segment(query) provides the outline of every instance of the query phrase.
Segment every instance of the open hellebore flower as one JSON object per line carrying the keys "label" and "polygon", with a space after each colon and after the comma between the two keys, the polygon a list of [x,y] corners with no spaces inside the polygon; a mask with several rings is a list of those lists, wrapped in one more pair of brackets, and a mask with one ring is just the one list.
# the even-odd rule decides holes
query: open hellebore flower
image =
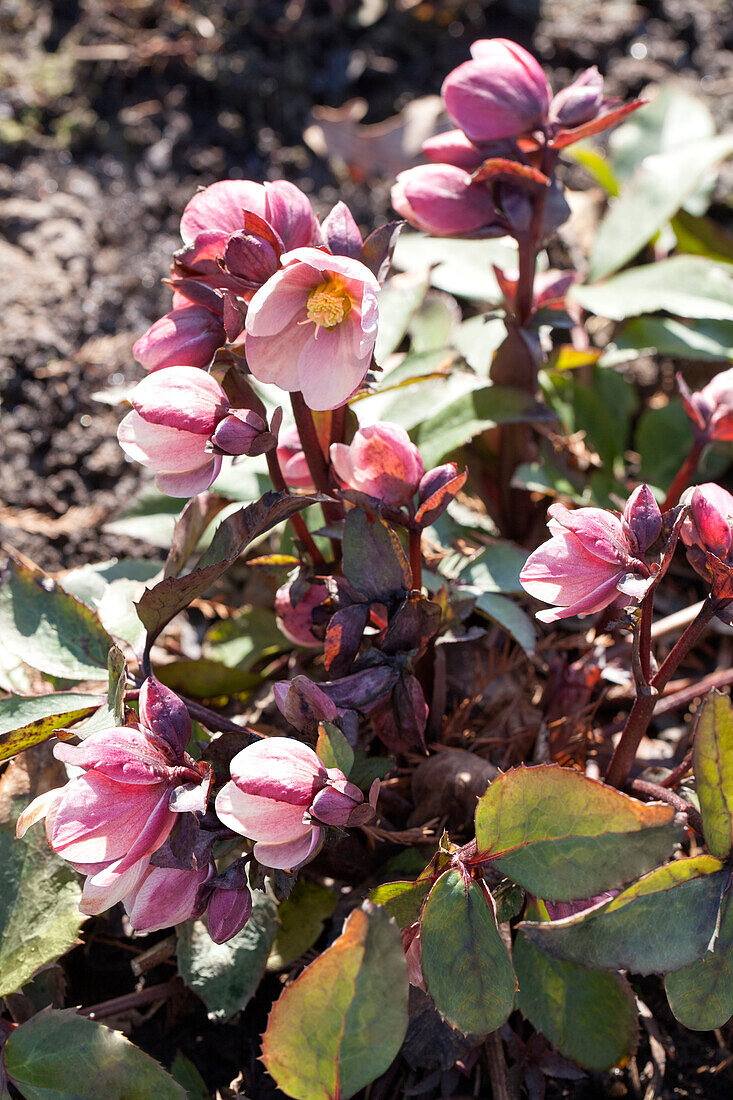
{"label": "open hellebore flower", "polygon": [[140,724],[96,732],[75,747],[61,742],[53,748],[56,758],[84,770],[81,776],[35,799],[18,818],[17,835],[21,838],[29,826],[44,817],[50,847],[87,877],[80,906],[83,913],[96,914],[143,889],[151,856],[164,844],[176,821],[176,805],[205,810],[211,771],[195,763],[185,752],[191,729],[188,713],[180,698],[151,677],[140,688]]}
{"label": "open hellebore flower", "polygon": [[683,404],[692,424],[694,434],[701,442],[724,441],[733,440],[733,368],[717,375],[700,391],[691,393],[680,373],[676,376]]}
{"label": "open hellebore flower", "polygon": [[306,404],[313,410],[329,410],[343,405],[363,381],[370,364],[377,333],[378,315],[377,293],[380,283],[362,262],[343,256],[334,256],[315,248],[298,248],[282,256],[282,266],[254,296],[249,305],[246,320],[245,352],[250,370],[257,381],[274,384],[287,391],[301,391]]}
{"label": "open hellebore flower", "polygon": [[553,622],[563,618],[593,613],[611,605],[622,592],[629,602],[635,602],[643,596],[652,582],[650,567],[637,556],[640,551],[637,537],[630,534],[627,524],[613,512],[596,508],[580,508],[573,511],[558,503],[550,506],[548,526],[552,537],[530,555],[520,574],[521,583],[528,593],[538,599],[555,605],[554,609],[537,612],[537,618],[545,622]]}
{"label": "open hellebore flower", "polygon": [[350,444],[335,443],[330,446],[331,461],[338,478],[346,485],[396,506],[406,504],[414,497],[423,474],[423,465],[418,449],[401,426],[385,422],[379,422],[358,430]]}
{"label": "open hellebore flower", "polygon": [[314,636],[312,614],[315,608],[324,602],[329,594],[325,585],[311,584],[303,596],[294,602],[294,581],[289,581],[278,589],[275,599],[275,610],[279,629],[293,644],[310,648],[322,646],[323,642]]}
{"label": "open hellebore flower", "polygon": [[264,866],[291,870],[315,855],[323,840],[323,825],[346,826],[355,807],[363,802],[363,793],[336,768],[326,769],[313,750],[292,738],[272,737],[248,746],[234,757],[230,766],[232,780],[226,783],[216,798],[216,812],[222,822],[234,831],[255,841],[254,856]]}
{"label": "open hellebore flower", "polygon": [[551,99],[551,90],[541,66],[532,55],[515,43],[505,39],[485,39],[474,42],[471,48],[472,60],[461,64],[446,77],[442,87],[442,93],[448,113],[471,140],[483,141],[516,136],[543,127],[546,121]]}
{"label": "open hellebore flower", "polygon": [[154,471],[158,488],[170,496],[191,496],[209,488],[220,471],[223,454],[239,455],[260,453],[276,443],[262,418],[252,411],[231,409],[224,390],[214,378],[198,368],[187,366],[163,367],[148,376],[129,394],[134,410],[126,415],[118,429],[118,441],[128,455]]}

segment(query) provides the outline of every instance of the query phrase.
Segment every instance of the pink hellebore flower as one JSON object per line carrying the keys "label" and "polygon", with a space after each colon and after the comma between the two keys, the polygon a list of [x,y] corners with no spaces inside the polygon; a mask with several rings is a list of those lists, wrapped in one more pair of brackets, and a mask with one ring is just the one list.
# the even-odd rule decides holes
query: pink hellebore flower
{"label": "pink hellebore flower", "polygon": [[342,406],[361,384],[369,368],[377,333],[379,283],[370,270],[358,260],[342,256],[333,256],[316,248],[298,248],[282,256],[282,266],[252,298],[247,311],[245,349],[249,369],[258,381],[277,385],[287,391],[301,391],[306,404],[313,410],[328,410]]}
{"label": "pink hellebore flower", "polygon": [[692,424],[695,435],[705,442],[733,440],[733,368],[718,374],[701,391],[691,392],[679,373],[677,380],[683,404]]}
{"label": "pink hellebore flower", "polygon": [[472,60],[461,64],[446,77],[442,87],[442,93],[448,113],[470,139],[482,141],[513,137],[543,127],[546,121],[551,99],[551,90],[541,66],[532,55],[515,43],[505,39],[476,40],[471,48]]}
{"label": "pink hellebore flower", "polygon": [[521,583],[529,594],[542,601],[556,605],[554,609],[537,612],[537,618],[545,622],[553,622],[563,618],[593,613],[613,603],[621,592],[631,602],[641,598],[652,582],[651,573],[647,564],[635,555],[639,552],[637,542],[622,519],[612,512],[596,508],[581,508],[571,511],[558,502],[550,507],[548,524],[552,537],[530,555],[520,574]]}
{"label": "pink hellebore flower", "polygon": [[694,567],[703,566],[706,554],[711,553],[724,561],[729,558],[733,542],[733,496],[722,487],[714,483],[706,483],[689,490],[682,496],[682,503],[689,503],[689,511],[681,526],[680,533],[683,543],[692,551],[688,555]]}
{"label": "pink hellebore flower", "polygon": [[230,765],[232,780],[226,783],[216,798],[216,812],[222,822],[234,831],[255,841],[254,856],[263,865],[275,868],[296,868],[313,856],[323,842],[323,825],[345,826],[355,807],[363,803],[363,795],[337,768],[326,769],[313,750],[294,739],[274,737],[250,745],[236,755]]}
{"label": "pink hellebore flower", "polygon": [[470,235],[489,235],[505,232],[490,191],[482,182],[473,180],[469,172],[462,167],[447,163],[416,166],[400,173],[392,190],[391,199],[394,209],[413,226],[435,236],[456,237]]}
{"label": "pink hellebore flower", "polygon": [[292,426],[282,431],[279,436],[277,451],[277,457],[285,482],[292,488],[314,491],[315,488],[296,426]]}
{"label": "pink hellebore flower", "polygon": [[221,318],[204,306],[188,303],[182,308],[176,308],[155,322],[145,334],[133,344],[133,355],[147,370],[153,371],[172,366],[207,367],[218,348],[225,343],[226,337]]}
{"label": "pink hellebore flower", "polygon": [[133,890],[122,900],[134,931],[141,933],[148,933],[179,924],[199,914],[198,900],[201,888],[215,872],[214,865],[208,865],[199,870],[189,870],[165,867],[148,866]]}
{"label": "pink hellebore flower", "polygon": [[329,594],[325,585],[311,584],[307,591],[296,603],[292,603],[294,582],[290,581],[278,589],[275,599],[275,610],[279,629],[293,644],[313,648],[321,646],[323,642],[314,636],[312,614],[315,608],[324,602]]}
{"label": "pink hellebore flower", "polygon": [[335,443],[330,446],[331,461],[338,477],[345,485],[370,495],[395,506],[406,504],[414,497],[423,474],[423,464],[418,449],[401,426],[385,422],[379,422],[358,430],[350,444]]}
{"label": "pink hellebore flower", "polygon": [[250,410],[232,410],[223,389],[213,377],[198,368],[187,366],[171,366],[155,371],[140,382],[129,395],[134,410],[126,415],[118,429],[118,440],[126,454],[155,472],[157,488],[171,496],[192,496],[209,488],[220,471],[223,454],[258,454],[258,441],[269,436],[263,418]]}
{"label": "pink hellebore flower", "polygon": [[185,752],[191,729],[187,709],[174,693],[150,677],[140,689],[140,724],[96,732],[76,746],[60,743],[53,748],[56,758],[84,770],[82,775],[36,798],[18,818],[17,835],[22,837],[30,825],[45,817],[47,839],[52,849],[87,877],[80,907],[83,913],[96,914],[139,891],[148,873],[150,857],[164,844],[176,821],[176,800],[185,794],[187,804],[205,810],[211,771],[195,763]]}

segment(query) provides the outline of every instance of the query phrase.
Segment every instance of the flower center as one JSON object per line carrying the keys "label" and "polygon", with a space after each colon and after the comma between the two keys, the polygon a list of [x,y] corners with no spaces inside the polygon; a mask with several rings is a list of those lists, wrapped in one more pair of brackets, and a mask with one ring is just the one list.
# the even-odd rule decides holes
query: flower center
{"label": "flower center", "polygon": [[316,336],[320,327],[331,330],[344,321],[351,309],[351,299],[346,289],[340,281],[332,277],[311,291],[306,302],[307,321],[316,324]]}

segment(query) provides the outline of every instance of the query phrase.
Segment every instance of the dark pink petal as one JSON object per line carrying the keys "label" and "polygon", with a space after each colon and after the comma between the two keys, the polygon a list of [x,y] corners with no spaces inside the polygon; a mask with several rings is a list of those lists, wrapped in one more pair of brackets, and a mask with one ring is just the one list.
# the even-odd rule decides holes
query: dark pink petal
{"label": "dark pink petal", "polygon": [[162,317],[133,345],[133,355],[148,370],[155,371],[165,367],[180,365],[203,368],[208,365],[217,349],[226,341],[220,318],[202,306],[188,304],[185,308],[176,309]]}
{"label": "dark pink petal", "polygon": [[301,742],[287,737],[269,737],[256,742],[236,754],[230,763],[230,771],[233,779],[241,788],[260,795],[286,799],[306,805],[320,785],[324,785],[327,777],[325,768],[315,752]]}
{"label": "dark pink petal", "polygon": [[550,518],[548,525],[552,533],[561,529],[572,532],[584,549],[598,558],[613,565],[621,564],[629,560],[630,548],[619,518],[607,510],[586,507],[570,510],[561,504],[552,504],[548,510]]}
{"label": "dark pink petal", "polygon": [[193,916],[200,887],[204,884],[212,872],[209,867],[194,871],[181,870],[172,868],[151,867],[143,879],[123,901],[133,928],[136,932],[151,932],[181,923]]}
{"label": "dark pink petal", "polygon": [[54,747],[54,755],[57,759],[74,766],[94,771],[117,783],[137,785],[157,784],[168,780],[171,769],[170,760],[161,754],[160,750],[143,731],[127,727],[104,730],[93,734],[76,746],[61,742]]}
{"label": "dark pink petal", "polygon": [[321,229],[325,242],[332,254],[348,256],[357,260],[361,259],[363,243],[361,233],[348,207],[344,202],[340,201],[333,208],[322,224]]}
{"label": "dark pink petal", "polygon": [[265,184],[266,198],[266,210],[265,217],[282,239],[285,250],[319,243],[320,234],[317,220],[313,212],[310,200],[300,189],[290,182],[281,180]]}
{"label": "dark pink petal", "polygon": [[328,590],[324,585],[312,584],[303,598],[294,606],[290,596],[292,584],[288,582],[277,590],[275,601],[275,610],[279,629],[293,644],[309,647],[320,647],[323,643],[313,633],[313,626],[312,611],[328,598]]}
{"label": "dark pink petal", "polygon": [[186,706],[178,696],[154,677],[150,676],[144,681],[140,690],[139,702],[140,720],[151,733],[173,752],[174,757],[177,761],[184,752],[191,736],[191,720]]}
{"label": "dark pink petal", "polygon": [[519,575],[523,586],[532,596],[547,603],[569,606],[574,604],[610,581],[613,587],[625,570],[618,565],[612,565],[588,553],[571,533],[558,533],[531,554]]}
{"label": "dark pink petal", "polygon": [[485,158],[484,153],[464,134],[462,130],[456,129],[434,136],[423,143],[422,152],[431,162],[449,164],[461,168],[470,173],[481,166]]}
{"label": "dark pink petal", "polygon": [[414,226],[436,236],[457,236],[477,232],[494,223],[498,219],[490,191],[482,183],[473,183],[471,176],[461,168],[445,164],[421,165],[400,173],[392,193],[393,207]]}
{"label": "dark pink petal", "polygon": [[216,380],[205,371],[189,366],[172,366],[163,368],[147,376],[131,391],[130,400],[136,412],[149,423],[205,436],[211,435],[220,419],[224,416],[229,406],[225,392]]}
{"label": "dark pink petal", "polygon": [[201,232],[219,232],[230,235],[243,227],[242,210],[249,210],[264,218],[266,214],[267,195],[263,185],[243,180],[230,180],[215,183],[196,194],[188,203],[181,218],[181,236],[186,243],[192,242]]}
{"label": "dark pink petal", "polygon": [[216,943],[224,943],[236,935],[244,926],[252,912],[252,898],[249,890],[245,887],[237,890],[220,888],[215,888],[208,903],[206,921],[210,937]]}

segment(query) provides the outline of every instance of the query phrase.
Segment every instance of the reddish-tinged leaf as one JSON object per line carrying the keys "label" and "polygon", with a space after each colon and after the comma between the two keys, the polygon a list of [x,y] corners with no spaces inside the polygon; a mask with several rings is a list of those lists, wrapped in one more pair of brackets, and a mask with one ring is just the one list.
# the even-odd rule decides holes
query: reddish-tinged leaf
{"label": "reddish-tinged leaf", "polygon": [[558,131],[551,143],[552,148],[559,150],[579,141],[603,131],[617,124],[636,110],[645,105],[646,100],[640,99],[623,105],[576,128]]}
{"label": "reddish-tinged leaf", "polygon": [[545,187],[549,186],[550,181],[548,177],[538,169],[507,158],[489,158],[476,170],[472,174],[472,179],[476,182],[482,182],[501,177],[512,179],[516,182],[523,183]]}
{"label": "reddish-tinged leaf", "polygon": [[416,513],[415,522],[422,526],[429,526],[444,511],[448,504],[464,486],[469,472],[464,470],[425,500]]}

